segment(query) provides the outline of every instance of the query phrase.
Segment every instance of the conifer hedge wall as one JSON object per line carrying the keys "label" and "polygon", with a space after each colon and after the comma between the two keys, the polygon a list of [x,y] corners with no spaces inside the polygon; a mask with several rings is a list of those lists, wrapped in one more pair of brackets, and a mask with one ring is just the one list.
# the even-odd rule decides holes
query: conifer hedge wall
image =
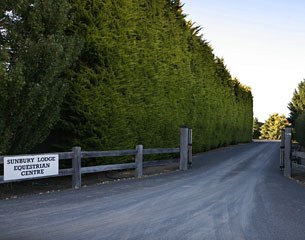
{"label": "conifer hedge wall", "polygon": [[179,128],[183,125],[193,128],[194,151],[202,151],[234,143],[250,141],[252,132],[252,95],[250,90],[231,77],[222,60],[215,57],[209,44],[198,35],[198,29],[185,20],[180,2],[171,0],[71,0],[75,16],[73,30],[82,36],[84,45],[79,58],[69,73],[69,90],[62,107],[60,120],[49,139],[63,151],[77,145],[87,150],[100,150],[133,148],[138,144],[144,144],[144,148],[163,147],[176,147],[179,143]]}

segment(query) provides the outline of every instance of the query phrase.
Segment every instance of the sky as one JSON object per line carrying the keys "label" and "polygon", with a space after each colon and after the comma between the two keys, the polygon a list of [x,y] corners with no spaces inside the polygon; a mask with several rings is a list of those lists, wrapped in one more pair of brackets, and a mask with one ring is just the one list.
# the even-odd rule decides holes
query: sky
{"label": "sky", "polygon": [[305,77],[305,0],[299,0],[218,0],[180,0],[184,4],[183,9],[184,14],[187,14],[187,19],[202,27],[200,34],[212,47],[216,56],[223,58],[226,65],[232,76],[237,78],[241,83],[251,87],[254,100],[254,116],[263,122],[273,113],[283,114],[288,117],[289,113],[287,106],[291,100],[294,91],[298,85]]}

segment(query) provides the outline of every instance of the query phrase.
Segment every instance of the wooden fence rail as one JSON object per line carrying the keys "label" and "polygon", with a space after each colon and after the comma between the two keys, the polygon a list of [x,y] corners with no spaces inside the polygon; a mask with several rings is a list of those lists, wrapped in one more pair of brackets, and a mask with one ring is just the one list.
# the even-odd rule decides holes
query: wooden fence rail
{"label": "wooden fence rail", "polygon": [[[180,128],[180,148],[168,148],[148,149],[144,149],[142,145],[137,145],[135,150],[124,150],[102,151],[82,151],[80,147],[73,147],[71,152],[47,153],[48,154],[57,154],[59,160],[72,159],[72,168],[66,169],[59,169],[58,174],[51,176],[46,176],[24,179],[4,180],[4,175],[0,176],[0,183],[16,182],[20,181],[37,179],[42,178],[65,176],[72,175],[72,188],[77,189],[81,188],[81,175],[85,173],[92,173],[116,170],[135,169],[135,177],[140,178],[143,174],[143,167],[160,166],[173,163],[178,163],[178,160],[164,160],[143,162],[143,155],[174,153],[180,153],[179,166],[179,170],[187,170],[190,161],[188,157],[192,156],[192,148],[190,148],[192,142],[190,130],[187,128]],[[135,162],[131,163],[104,165],[85,167],[80,166],[83,158],[111,157],[126,156],[131,156],[135,156]],[[0,156],[0,164],[4,164],[4,157],[10,157],[8,156]],[[21,155],[24,156],[34,156],[32,155]]]}

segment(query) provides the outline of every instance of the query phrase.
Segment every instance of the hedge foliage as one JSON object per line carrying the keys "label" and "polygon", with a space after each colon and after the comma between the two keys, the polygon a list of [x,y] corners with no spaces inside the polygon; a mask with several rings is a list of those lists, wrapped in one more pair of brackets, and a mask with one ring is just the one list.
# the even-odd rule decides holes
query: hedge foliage
{"label": "hedge foliage", "polygon": [[305,147],[305,133],[304,135],[305,129],[305,112],[299,114],[295,122],[295,129],[294,127],[295,134],[295,138],[299,143],[301,146]]}
{"label": "hedge foliage", "polygon": [[[145,148],[162,147],[177,147],[179,143],[179,127],[186,126],[193,128],[194,151],[202,151],[234,143],[250,141],[252,131],[252,95],[250,89],[232,78],[223,61],[215,56],[211,47],[198,33],[200,29],[185,19],[179,0],[61,0],[55,1],[21,0],[11,1],[5,0],[0,3],[0,76],[1,82],[0,129],[1,137],[0,150],[1,154],[11,154],[41,151],[70,150],[72,146],[78,145],[87,150],[100,150],[133,148],[138,144],[143,144]],[[44,143],[37,148],[34,146],[45,139]]]}
{"label": "hedge foliage", "polygon": [[78,60],[71,71],[69,82],[70,89],[65,99],[61,112],[61,119],[49,138],[49,142],[54,142],[62,151],[78,145],[87,150],[99,150],[133,148],[138,144],[142,144],[146,147],[176,147],[179,143],[179,128],[183,125],[193,128],[194,151],[202,151],[234,143],[250,141],[252,132],[252,95],[250,89],[232,78],[223,61],[213,55],[212,48],[198,33],[198,29],[185,19],[180,2],[171,0],[122,0],[118,1],[108,0],[72,0],[72,4],[76,17],[73,29],[84,39],[84,47]]}
{"label": "hedge foliage", "polygon": [[70,6],[66,0],[49,1],[31,0],[0,0],[0,7],[0,123],[0,154],[7,154],[26,153],[47,137],[54,124],[58,121],[62,102],[65,96],[67,85],[65,73],[76,58],[79,51],[79,38],[72,33],[67,32],[68,27],[72,23],[69,16]]}

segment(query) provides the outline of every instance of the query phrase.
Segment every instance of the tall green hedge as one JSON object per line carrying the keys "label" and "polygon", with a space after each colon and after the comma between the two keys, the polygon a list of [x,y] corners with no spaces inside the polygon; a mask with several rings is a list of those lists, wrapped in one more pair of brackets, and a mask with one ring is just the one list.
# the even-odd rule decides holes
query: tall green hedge
{"label": "tall green hedge", "polygon": [[231,77],[222,60],[215,57],[209,44],[197,33],[198,29],[185,20],[180,2],[172,0],[122,0],[118,1],[108,0],[70,0],[76,16],[73,30],[84,39],[84,47],[79,58],[70,72],[69,88],[61,112],[61,119],[48,140],[64,151],[78,144],[87,150],[99,150],[133,148],[137,144],[144,144],[144,147],[176,147],[179,143],[179,129],[181,125],[186,125],[194,129],[194,151],[202,151],[234,143],[250,141],[252,132],[252,95],[250,89]]}

